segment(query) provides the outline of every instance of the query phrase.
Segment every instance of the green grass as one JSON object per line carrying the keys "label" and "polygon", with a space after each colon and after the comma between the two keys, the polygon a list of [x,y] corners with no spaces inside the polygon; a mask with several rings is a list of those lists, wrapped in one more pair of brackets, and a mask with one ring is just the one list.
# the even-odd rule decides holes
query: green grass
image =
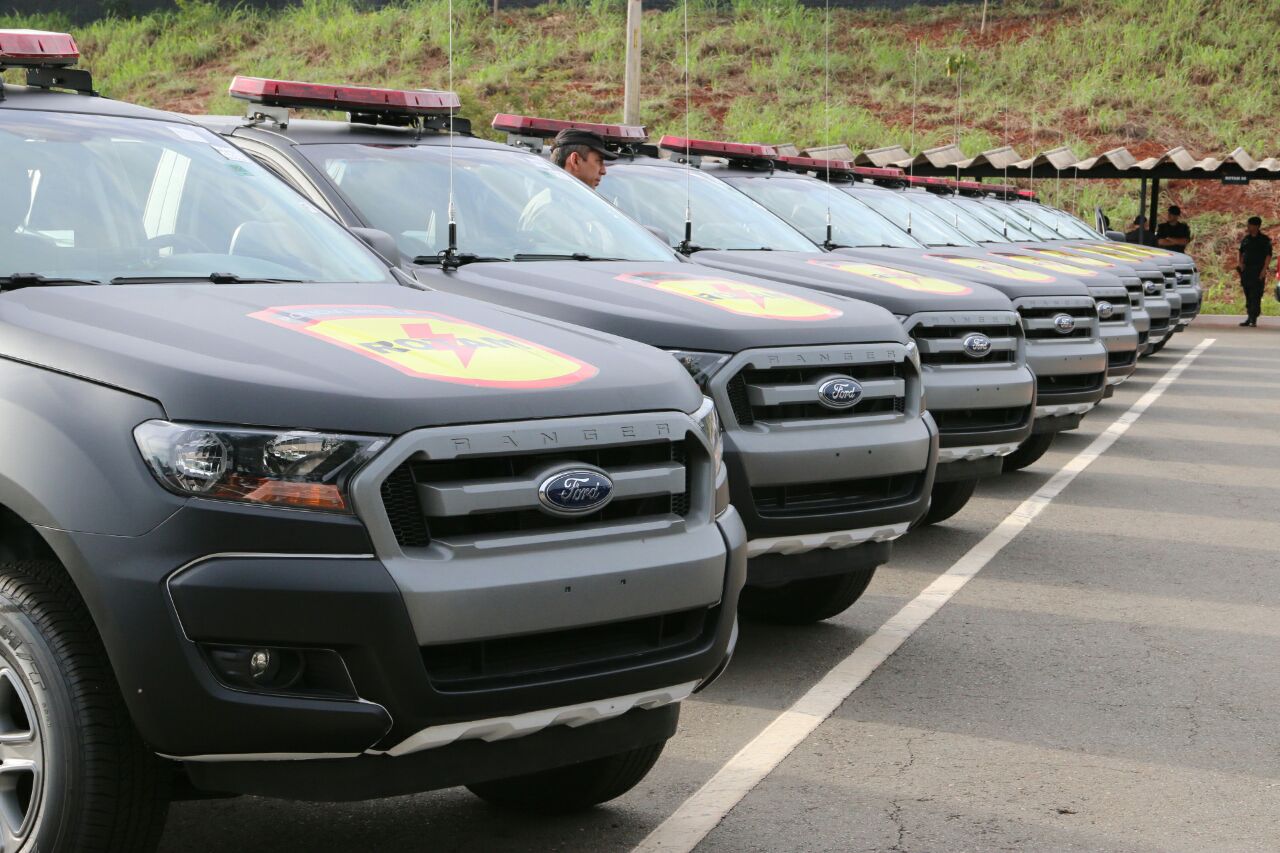
{"label": "green grass", "polygon": [[[897,143],[914,150],[955,141],[970,155],[1008,141],[1024,154],[1067,142],[1082,156],[1120,145],[1155,150],[1182,143],[1198,155],[1223,154],[1240,144],[1256,156],[1273,155],[1280,94],[1273,72],[1275,27],[1238,24],[1273,20],[1275,0],[1111,0],[1006,0],[990,9],[987,34],[978,36],[978,5],[885,12],[833,10],[826,28],[823,12],[789,0],[689,0],[690,134],[802,145],[844,141],[856,150]],[[305,0],[293,8],[272,12],[183,0],[175,12],[103,20],[75,30],[101,91],[113,97],[189,112],[240,112],[240,105],[224,94],[232,73],[415,88],[448,86],[449,14],[445,0],[410,0],[371,11],[353,0]],[[624,44],[622,0],[559,0],[534,9],[490,13],[488,0],[453,0],[453,86],[483,133],[493,112],[508,111],[609,121],[620,119]],[[645,122],[656,132],[685,132],[685,14],[679,9],[645,14],[642,108]],[[1198,186],[1175,185],[1170,192],[1188,211],[1197,239],[1192,246],[1215,296],[1212,306],[1230,309],[1235,222],[1256,211],[1269,221],[1280,219],[1280,195],[1251,199],[1261,205],[1228,218],[1219,199],[1197,208]],[[1044,194],[1085,212],[1100,203],[1118,224],[1136,214],[1136,188],[1131,184],[1036,181]],[[0,17],[0,25],[64,29],[67,22],[48,16]],[[966,59],[960,81],[945,74],[949,56]],[[830,69],[830,101],[822,98],[824,66]]]}

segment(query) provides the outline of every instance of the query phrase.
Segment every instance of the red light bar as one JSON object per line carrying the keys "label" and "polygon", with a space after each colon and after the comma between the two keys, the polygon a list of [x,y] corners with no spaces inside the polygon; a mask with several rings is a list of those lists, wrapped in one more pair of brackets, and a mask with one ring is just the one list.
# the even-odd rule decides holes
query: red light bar
{"label": "red light bar", "polygon": [[510,114],[496,114],[492,122],[492,128],[509,133],[542,138],[552,138],[561,131],[570,129],[587,131],[600,136],[603,141],[616,144],[629,144],[642,143],[648,139],[647,129],[643,126],[629,126],[543,118]]}
{"label": "red light bar", "polygon": [[73,37],[69,34],[29,30],[0,30],[0,66],[70,66],[77,62],[80,55]]}
{"label": "red light bar", "polygon": [[435,90],[397,90],[350,86],[339,86],[238,76],[233,79],[229,89],[231,96],[254,103],[280,107],[305,107],[330,110],[418,115],[448,115],[460,108],[460,99],[455,93]]}
{"label": "red light bar", "polygon": [[667,135],[662,137],[659,143],[660,148],[678,153],[701,156],[715,156],[733,159],[764,159],[773,160],[780,159],[777,150],[772,145],[725,142],[689,139]]}
{"label": "red light bar", "polygon": [[853,170],[854,174],[861,176],[874,178],[903,179],[906,175],[905,171],[899,168],[893,167],[871,167],[855,166]]}
{"label": "red light bar", "polygon": [[838,172],[844,174],[852,174],[855,168],[852,161],[846,160],[824,159],[799,156],[784,156],[775,158],[781,162],[791,167],[810,170]]}
{"label": "red light bar", "polygon": [[954,180],[940,177],[908,176],[905,181],[910,185],[917,186],[922,186],[943,187],[953,189],[958,185]]}
{"label": "red light bar", "polygon": [[1016,192],[1019,198],[1031,200],[1035,200],[1036,197],[1034,191],[1027,189],[1021,189]]}

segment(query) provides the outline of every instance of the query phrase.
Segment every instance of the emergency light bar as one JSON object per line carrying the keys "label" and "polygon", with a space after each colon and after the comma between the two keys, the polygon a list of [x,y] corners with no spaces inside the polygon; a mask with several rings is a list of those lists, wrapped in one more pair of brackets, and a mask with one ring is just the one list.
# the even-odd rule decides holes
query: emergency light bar
{"label": "emergency light bar", "polygon": [[950,179],[938,177],[912,176],[908,176],[904,179],[908,185],[950,189],[955,189],[958,183]]}
{"label": "emergency light bar", "polygon": [[76,64],[80,56],[75,40],[70,34],[19,29],[15,30],[0,29],[0,68],[11,67],[64,67]]}
{"label": "emergency light bar", "polygon": [[710,156],[741,160],[779,160],[778,151],[772,145],[725,142],[691,139],[665,135],[659,142],[659,148],[677,153],[695,156]]}
{"label": "emergency light bar", "polygon": [[902,170],[892,167],[872,167],[856,166],[852,160],[814,158],[805,156],[788,156],[784,155],[777,158],[781,163],[795,170],[812,171],[816,173],[828,173],[845,177],[849,176],[876,179],[901,179],[904,174]]}
{"label": "emergency light bar", "polygon": [[238,76],[233,79],[228,91],[232,97],[271,107],[301,107],[362,113],[370,113],[407,116],[423,116],[450,115],[461,107],[459,96],[452,92],[433,90],[398,90],[351,86],[339,86]]}
{"label": "emergency light bar", "polygon": [[492,127],[497,130],[517,135],[544,139],[553,137],[563,130],[575,130],[588,131],[597,135],[608,144],[629,145],[643,143],[648,139],[647,129],[643,126],[618,125],[542,118],[531,116],[508,114],[496,114],[492,122]]}
{"label": "emergency light bar", "polygon": [[1036,196],[1033,190],[1027,189],[1019,189],[1017,192],[1017,196],[1022,199],[1029,200],[1036,200]]}

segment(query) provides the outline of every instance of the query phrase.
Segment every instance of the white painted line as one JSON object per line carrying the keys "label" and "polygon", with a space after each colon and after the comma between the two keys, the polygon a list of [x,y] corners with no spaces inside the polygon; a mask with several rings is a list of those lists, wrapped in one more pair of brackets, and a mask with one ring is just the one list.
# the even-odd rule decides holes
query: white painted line
{"label": "white painted line", "polygon": [[1206,338],[1172,367],[1120,416],[969,551],[836,666],[734,756],[716,774],[634,848],[633,853],[691,851],[718,825],[721,820],[856,690],[908,638],[975,576],[1086,468],[1117,441],[1199,355],[1216,341]]}

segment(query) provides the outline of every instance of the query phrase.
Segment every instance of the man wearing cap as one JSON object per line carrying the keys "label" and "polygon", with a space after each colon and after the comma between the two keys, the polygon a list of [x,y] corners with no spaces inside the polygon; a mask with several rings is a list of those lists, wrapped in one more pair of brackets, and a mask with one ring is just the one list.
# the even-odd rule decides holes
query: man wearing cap
{"label": "man wearing cap", "polygon": [[1261,299],[1265,288],[1267,271],[1273,252],[1271,239],[1261,231],[1262,219],[1256,215],[1247,219],[1247,231],[1240,243],[1237,270],[1240,275],[1241,285],[1246,301],[1246,320],[1238,325],[1245,327],[1256,327],[1258,318],[1261,312]]}
{"label": "man wearing cap", "polygon": [[605,162],[618,159],[618,155],[610,150],[601,137],[587,130],[567,129],[559,132],[554,140],[551,157],[552,162],[583,182],[593,189],[597,188],[607,171]]}
{"label": "man wearing cap", "polygon": [[1155,245],[1155,238],[1149,227],[1147,227],[1147,221],[1145,216],[1139,215],[1133,221],[1132,228],[1125,233],[1126,242],[1131,243],[1145,245]]}
{"label": "man wearing cap", "polygon": [[1173,205],[1168,208],[1166,221],[1159,224],[1156,233],[1156,243],[1159,247],[1184,253],[1191,238],[1191,232],[1187,223],[1181,221],[1181,210],[1177,205]]}

